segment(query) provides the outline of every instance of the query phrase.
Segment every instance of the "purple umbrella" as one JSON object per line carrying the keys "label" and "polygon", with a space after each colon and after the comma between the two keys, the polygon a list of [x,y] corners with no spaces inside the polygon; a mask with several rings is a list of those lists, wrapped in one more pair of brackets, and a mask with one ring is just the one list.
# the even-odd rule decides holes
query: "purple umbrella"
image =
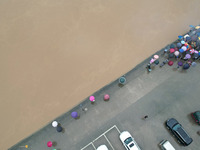
{"label": "purple umbrella", "polygon": [[72,112],[71,115],[72,118],[77,118],[78,117],[78,113],[76,112]]}
{"label": "purple umbrella", "polygon": [[191,57],[191,55],[190,54],[186,54],[185,57],[186,59],[190,59]]}
{"label": "purple umbrella", "polygon": [[180,60],[178,63],[177,69],[178,68],[181,66],[183,66],[183,64]]}

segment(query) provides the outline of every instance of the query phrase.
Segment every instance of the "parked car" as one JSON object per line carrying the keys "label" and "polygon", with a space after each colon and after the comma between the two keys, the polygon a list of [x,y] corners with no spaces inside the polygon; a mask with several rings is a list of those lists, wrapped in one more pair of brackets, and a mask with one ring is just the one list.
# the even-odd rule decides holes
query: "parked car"
{"label": "parked car", "polygon": [[119,137],[124,146],[125,146],[126,150],[142,150],[140,148],[134,139],[128,131],[125,131],[121,132]]}
{"label": "parked car", "polygon": [[97,150],[108,150],[107,146],[106,145],[102,145],[98,147]]}
{"label": "parked car", "polygon": [[182,126],[176,119],[172,118],[168,120],[167,119],[166,124],[167,128],[173,133],[178,140],[178,142],[182,143],[184,146],[187,146],[192,143],[193,140],[184,129]]}
{"label": "parked car", "polygon": [[192,113],[192,117],[194,118],[195,122],[197,122],[200,126],[200,111],[197,111]]}
{"label": "parked car", "polygon": [[164,140],[159,143],[161,144],[159,144],[162,150],[175,150],[175,149],[168,140]]}

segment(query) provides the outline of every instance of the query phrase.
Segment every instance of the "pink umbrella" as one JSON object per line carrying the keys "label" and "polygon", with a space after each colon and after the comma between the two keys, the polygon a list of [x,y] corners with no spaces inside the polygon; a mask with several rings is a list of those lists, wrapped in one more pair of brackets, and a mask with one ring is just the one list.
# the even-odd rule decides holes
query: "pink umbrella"
{"label": "pink umbrella", "polygon": [[150,61],[150,65],[151,64],[156,60],[152,58]]}
{"label": "pink umbrella", "polygon": [[53,144],[52,141],[48,141],[47,144],[48,147],[52,147]]}
{"label": "pink umbrella", "polygon": [[110,96],[107,94],[104,95],[104,100],[107,101],[109,100]]}
{"label": "pink umbrella", "polygon": [[179,51],[175,51],[174,54],[176,56],[180,55],[179,54]]}
{"label": "pink umbrella", "polygon": [[90,96],[89,99],[92,103],[93,102],[95,101],[95,97],[94,96]]}
{"label": "pink umbrella", "polygon": [[176,51],[174,50],[176,49],[172,48],[169,50],[171,54],[172,53]]}
{"label": "pink umbrella", "polygon": [[156,60],[160,57],[158,55],[154,55],[154,59]]}
{"label": "pink umbrella", "polygon": [[187,49],[187,47],[186,46],[182,46],[182,48],[185,52]]}

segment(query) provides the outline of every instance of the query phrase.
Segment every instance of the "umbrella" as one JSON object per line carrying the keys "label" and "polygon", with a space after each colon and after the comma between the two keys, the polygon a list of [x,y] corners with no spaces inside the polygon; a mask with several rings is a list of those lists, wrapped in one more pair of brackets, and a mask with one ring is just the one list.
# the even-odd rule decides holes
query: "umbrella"
{"label": "umbrella", "polygon": [[178,68],[181,66],[183,66],[183,64],[180,60],[178,63],[177,69]]}
{"label": "umbrella", "polygon": [[186,41],[190,41],[191,39],[191,37],[186,37]]}
{"label": "umbrella", "polygon": [[78,113],[76,112],[72,112],[71,115],[72,118],[77,118],[78,117]]}
{"label": "umbrella", "polygon": [[196,26],[195,29],[200,29],[200,26]]}
{"label": "umbrella", "polygon": [[172,47],[169,51],[171,52],[169,53],[172,53],[176,50],[173,48]]}
{"label": "umbrella", "polygon": [[189,27],[194,28],[196,27],[192,25],[188,25],[190,26]]}
{"label": "umbrella", "polygon": [[174,54],[177,58],[179,55],[179,51],[175,51]]}
{"label": "umbrella", "polygon": [[150,65],[151,64],[156,60],[152,58],[150,61]]}
{"label": "umbrella", "polygon": [[168,64],[170,66],[174,65],[173,64],[173,61],[169,61]]}
{"label": "umbrella", "polygon": [[177,43],[177,47],[179,48],[183,45],[181,43]]}
{"label": "umbrella", "polygon": [[179,49],[179,52],[182,53],[185,51],[183,49]]}
{"label": "umbrella", "polygon": [[187,47],[186,46],[182,46],[181,50],[182,48],[185,52],[187,49]]}
{"label": "umbrella", "polygon": [[190,59],[191,57],[191,55],[190,54],[186,54],[185,57],[186,59]]}
{"label": "umbrella", "polygon": [[191,66],[187,63],[183,65],[183,69],[187,69]]}
{"label": "umbrella", "polygon": [[124,77],[120,77],[119,80],[120,85],[121,84],[125,84],[126,82],[126,78]]}
{"label": "umbrella", "polygon": [[58,122],[57,121],[53,121],[52,124],[53,127],[57,127],[58,126]]}
{"label": "umbrella", "polygon": [[93,102],[95,101],[95,97],[94,96],[90,96],[89,99],[92,103]]}
{"label": "umbrella", "polygon": [[47,144],[48,147],[52,147],[53,144],[52,141],[48,141]]}
{"label": "umbrella", "polygon": [[192,62],[191,64],[194,68],[196,66],[196,62]]}
{"label": "umbrella", "polygon": [[196,52],[194,51],[196,50],[192,49],[190,50],[190,54],[192,54]]}
{"label": "umbrella", "polygon": [[181,44],[185,44],[185,40],[184,42],[182,39]]}
{"label": "umbrella", "polygon": [[179,35],[178,38],[180,40],[182,40],[183,36]]}
{"label": "umbrella", "polygon": [[57,126],[57,132],[62,132],[63,128],[61,126]]}
{"label": "umbrella", "polygon": [[198,59],[199,56],[198,53],[194,53],[193,55],[193,59]]}
{"label": "umbrella", "polygon": [[104,95],[104,100],[107,101],[110,99],[110,96],[107,94]]}
{"label": "umbrella", "polygon": [[159,60],[155,60],[154,62],[157,66],[159,64]]}
{"label": "umbrella", "polygon": [[171,43],[170,48],[175,48],[175,46],[176,45],[172,44]]}
{"label": "umbrella", "polygon": [[159,58],[159,56],[158,55],[154,55],[154,58],[155,60]]}
{"label": "umbrella", "polygon": [[173,52],[172,54],[171,52],[168,56],[170,57],[168,58],[173,58],[174,56]]}
{"label": "umbrella", "polygon": [[192,41],[197,41],[197,36],[196,35],[192,35],[191,38]]}

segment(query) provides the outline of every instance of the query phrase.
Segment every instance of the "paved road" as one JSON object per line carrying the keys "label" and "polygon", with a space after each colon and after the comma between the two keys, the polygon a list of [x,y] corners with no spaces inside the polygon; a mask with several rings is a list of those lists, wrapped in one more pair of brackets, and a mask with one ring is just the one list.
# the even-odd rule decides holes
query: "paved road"
{"label": "paved road", "polygon": [[[94,148],[104,143],[112,150],[112,146],[116,150],[125,150],[119,140],[119,134],[116,128],[114,128],[98,139],[94,140],[115,124],[119,131],[128,130],[136,140],[141,148],[142,149],[154,150],[159,149],[158,145],[161,140],[166,139],[170,141],[177,150],[197,150],[200,146],[200,137],[196,133],[200,128],[191,118],[190,113],[200,109],[199,96],[200,88],[199,84],[200,64],[186,71],[177,70],[175,65],[170,67],[166,65],[162,68],[155,66],[151,73],[147,73],[145,68],[147,60],[125,75],[127,79],[127,84],[124,86],[119,86],[117,80],[108,85],[95,93],[96,100],[94,104],[91,104],[87,97],[80,106],[79,105],[56,119],[61,123],[64,128],[64,133],[57,133],[55,129],[51,126],[51,122],[46,126],[36,133],[15,145],[9,150],[24,150],[19,146],[29,145],[29,150],[49,150],[46,145],[49,140],[54,141],[54,147],[58,150],[79,150],[91,142],[94,141],[93,145],[90,145],[83,150],[94,150]],[[175,118],[179,121],[194,140],[192,144],[187,147],[184,147],[179,144],[165,127],[164,122],[171,117]],[[74,119],[69,116],[72,111],[77,111],[80,115],[80,119]],[[110,94],[111,98],[108,102],[103,101],[103,94]],[[148,113],[149,117],[147,120],[143,120],[142,117]],[[82,108],[87,108],[87,111],[82,111]],[[160,58],[160,62],[164,60],[164,58]]]}

